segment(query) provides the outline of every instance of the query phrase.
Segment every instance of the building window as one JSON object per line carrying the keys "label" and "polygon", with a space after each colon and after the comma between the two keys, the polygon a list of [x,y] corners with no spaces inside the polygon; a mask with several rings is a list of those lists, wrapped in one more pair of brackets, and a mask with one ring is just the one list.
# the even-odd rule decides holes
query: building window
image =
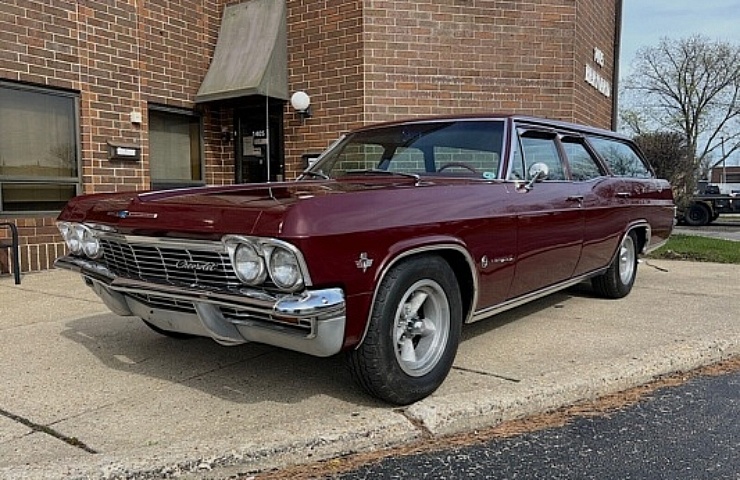
{"label": "building window", "polygon": [[79,138],[77,122],[78,98],[75,94],[0,82],[0,212],[11,213],[53,211],[61,210],[67,201],[78,193],[80,184],[79,173]]}
{"label": "building window", "polygon": [[154,107],[149,109],[149,150],[151,185],[154,189],[183,187],[187,186],[204,185],[201,140],[201,123],[200,118],[194,114]]}

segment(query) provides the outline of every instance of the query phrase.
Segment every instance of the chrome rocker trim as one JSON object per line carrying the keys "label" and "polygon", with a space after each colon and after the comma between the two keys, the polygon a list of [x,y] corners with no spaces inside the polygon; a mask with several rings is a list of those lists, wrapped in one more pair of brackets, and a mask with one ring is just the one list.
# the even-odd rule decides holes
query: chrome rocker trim
{"label": "chrome rocker trim", "polygon": [[[77,271],[111,311],[122,316],[138,316],[162,330],[208,337],[223,345],[235,345],[251,342],[262,343],[321,357],[327,357],[338,353],[343,345],[346,320],[346,305],[343,291],[338,288],[305,291],[292,294],[274,295],[245,287],[237,293],[214,291],[159,284],[116,276],[104,266],[92,261],[72,256],[64,256],[55,260],[55,267]],[[172,303],[172,309],[147,302],[146,297]],[[224,310],[233,310],[235,314],[226,318]]]}

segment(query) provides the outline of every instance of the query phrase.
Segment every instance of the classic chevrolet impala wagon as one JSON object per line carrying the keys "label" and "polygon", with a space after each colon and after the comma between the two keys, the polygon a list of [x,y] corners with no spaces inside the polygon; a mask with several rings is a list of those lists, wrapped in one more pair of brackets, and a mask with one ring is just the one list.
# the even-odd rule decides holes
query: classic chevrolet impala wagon
{"label": "classic chevrolet impala wagon", "polygon": [[356,382],[369,393],[388,402],[407,405],[432,393],[444,380],[453,363],[463,326],[588,279],[601,296],[618,299],[627,295],[635,282],[638,255],[666,241],[671,232],[675,212],[670,184],[656,177],[631,141],[612,132],[529,117],[495,115],[411,120],[362,128],[343,136],[295,181],[133,193],[85,195],[71,200],[57,219],[70,253],[56,260],[56,266],[76,270],[115,314],[138,316],[155,331],[172,337],[205,336],[225,345],[259,342],[318,356],[345,354]]}

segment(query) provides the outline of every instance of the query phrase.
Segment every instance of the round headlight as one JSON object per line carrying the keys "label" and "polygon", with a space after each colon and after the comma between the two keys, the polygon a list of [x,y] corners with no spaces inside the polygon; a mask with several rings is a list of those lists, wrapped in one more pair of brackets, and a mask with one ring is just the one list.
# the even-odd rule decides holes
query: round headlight
{"label": "round headlight", "polygon": [[252,245],[246,244],[240,244],[236,249],[234,253],[234,266],[237,277],[243,282],[252,285],[256,285],[262,283],[266,277],[266,271],[263,259],[258,253]]}
{"label": "round headlight", "polygon": [[69,235],[67,240],[67,244],[72,253],[77,254],[82,253],[82,246],[83,238],[85,234],[85,228],[80,224],[70,224],[70,230]]}
{"label": "round headlight", "polygon": [[294,254],[287,249],[276,247],[272,252],[270,256],[270,276],[277,287],[287,290],[292,290],[302,285],[303,280],[298,260]]}
{"label": "round headlight", "polygon": [[81,241],[81,246],[83,253],[87,256],[91,258],[95,258],[99,256],[100,252],[100,244],[93,231],[88,228],[84,228],[84,230]]}
{"label": "round headlight", "polygon": [[71,224],[67,222],[63,222],[59,221],[61,222],[57,222],[57,227],[62,237],[65,242],[68,240],[71,230]]}

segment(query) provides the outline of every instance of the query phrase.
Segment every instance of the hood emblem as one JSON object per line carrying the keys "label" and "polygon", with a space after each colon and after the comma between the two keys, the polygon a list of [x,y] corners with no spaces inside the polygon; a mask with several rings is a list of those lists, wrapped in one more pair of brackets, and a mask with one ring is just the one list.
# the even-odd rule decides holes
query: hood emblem
{"label": "hood emblem", "polygon": [[121,211],[109,212],[108,211],[108,215],[123,219],[128,218],[141,218],[156,219],[159,215],[156,213],[144,212],[140,212],[124,210],[119,210]]}
{"label": "hood emblem", "polygon": [[361,269],[365,273],[373,264],[373,259],[369,258],[366,252],[362,252],[359,259],[355,263],[358,269]]}

